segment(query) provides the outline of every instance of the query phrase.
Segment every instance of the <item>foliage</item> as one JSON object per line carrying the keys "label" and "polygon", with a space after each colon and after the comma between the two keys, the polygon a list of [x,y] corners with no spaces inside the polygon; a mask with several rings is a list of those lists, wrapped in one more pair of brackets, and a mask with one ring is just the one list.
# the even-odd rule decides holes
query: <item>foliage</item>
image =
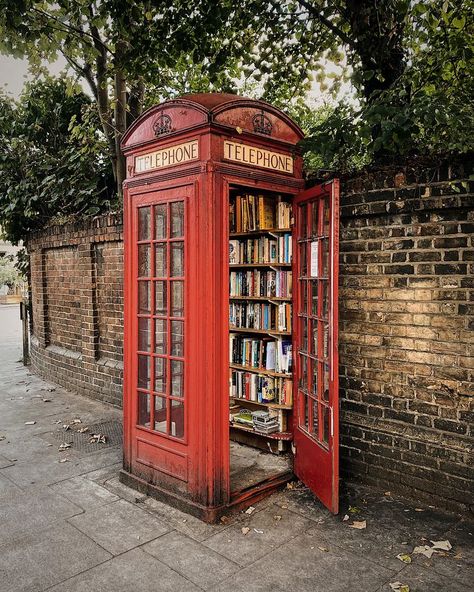
{"label": "foliage", "polygon": [[23,281],[23,279],[21,275],[16,268],[11,258],[3,256],[5,257],[0,257],[0,287],[6,285],[9,287],[13,287]]}
{"label": "foliage", "polygon": [[28,84],[18,102],[0,94],[0,222],[4,232],[10,242],[17,243],[28,232],[42,227],[54,216],[66,217],[77,213],[94,214],[110,206],[111,186],[111,174],[109,162],[104,160],[104,142],[97,133],[97,117],[89,98],[80,91],[72,89],[71,83],[64,79],[49,79]]}

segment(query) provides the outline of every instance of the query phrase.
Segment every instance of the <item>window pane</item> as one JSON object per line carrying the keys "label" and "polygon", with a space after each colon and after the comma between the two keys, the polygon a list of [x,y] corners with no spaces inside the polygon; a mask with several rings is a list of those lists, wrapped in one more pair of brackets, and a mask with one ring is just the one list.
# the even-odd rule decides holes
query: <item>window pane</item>
{"label": "window pane", "polygon": [[150,313],[150,281],[140,281],[138,284],[138,312],[142,314]]}
{"label": "window pane", "polygon": [[321,282],[322,287],[321,290],[322,296],[321,294],[322,300],[322,314],[323,318],[327,318],[328,317],[329,307],[329,293],[328,295],[329,287],[329,282],[326,280]]}
{"label": "window pane", "polygon": [[142,245],[138,245],[138,277],[149,277],[150,273],[150,247],[147,243]]}
{"label": "window pane", "polygon": [[171,243],[171,268],[170,275],[173,277],[180,277],[184,276],[184,242],[177,242]]}
{"label": "window pane", "polygon": [[184,357],[184,321],[171,321],[171,355],[175,356]]}
{"label": "window pane", "polygon": [[150,357],[145,355],[138,355],[138,388],[150,389]]}
{"label": "window pane", "polygon": [[306,204],[302,204],[299,206],[300,210],[301,230],[301,234],[302,238],[307,236],[307,206]]}
{"label": "window pane", "polygon": [[318,303],[318,283],[317,281],[313,281],[311,282],[312,302],[312,315],[317,316],[318,314],[318,309],[317,311]]}
{"label": "window pane", "polygon": [[322,406],[323,420],[322,426],[323,425],[322,441],[327,444],[329,443],[330,427],[330,409],[324,406]]}
{"label": "window pane", "polygon": [[155,314],[165,316],[167,313],[167,281],[155,281]]}
{"label": "window pane", "polygon": [[311,431],[318,439],[319,437],[318,428],[319,424],[318,403],[317,401],[313,399],[309,399],[309,401],[312,407],[312,427]]}
{"label": "window pane", "polygon": [[184,397],[184,362],[177,360],[171,360],[171,395],[177,397]]}
{"label": "window pane", "polygon": [[308,275],[307,260],[307,255],[308,243],[302,243],[300,246],[300,276],[303,277],[307,277]]}
{"label": "window pane", "polygon": [[327,278],[328,276],[329,262],[329,239],[323,239],[320,243],[320,247],[322,250],[322,276]]}
{"label": "window pane", "polygon": [[306,390],[307,388],[307,360],[306,356],[300,355],[300,372],[299,385],[302,390]]}
{"label": "window pane", "polygon": [[309,398],[304,395],[300,395],[301,406],[300,425],[306,429],[308,429],[308,399]]}
{"label": "window pane", "polygon": [[151,239],[151,224],[150,207],[140,207],[138,210],[138,241]]}
{"label": "window pane", "polygon": [[323,355],[324,359],[327,359],[329,355],[329,325],[325,322],[323,329],[324,333],[323,334]]}
{"label": "window pane", "polygon": [[150,319],[144,318],[138,318],[138,350],[148,352],[150,349],[151,342],[150,341],[150,323],[151,325]]}
{"label": "window pane", "polygon": [[312,367],[313,372],[312,381],[312,392],[315,397],[317,397],[318,393],[318,367],[319,363],[315,360],[313,360]]}
{"label": "window pane", "polygon": [[146,427],[150,427],[150,396],[149,394],[138,392],[138,424]]}
{"label": "window pane", "polygon": [[312,213],[311,218],[311,236],[314,237],[318,236],[319,232],[318,231],[318,202],[316,201],[312,203],[311,208]]}
{"label": "window pane", "polygon": [[312,352],[317,358],[318,354],[318,321],[313,321],[312,326],[313,335],[312,338]]}
{"label": "window pane", "polygon": [[171,237],[180,237],[184,236],[184,201],[178,202],[171,202]]}
{"label": "window pane", "polygon": [[329,402],[329,365],[327,364],[323,364],[323,400]]}
{"label": "window pane", "polygon": [[184,281],[171,281],[171,316],[184,316]]}
{"label": "window pane", "polygon": [[181,401],[171,400],[171,435],[180,438],[184,437],[184,403]]}
{"label": "window pane", "polygon": [[301,347],[302,351],[308,352],[308,319],[305,317],[301,317],[300,321],[301,327]]}
{"label": "window pane", "polygon": [[168,432],[167,431],[166,404],[166,399],[161,397],[155,397],[154,427],[155,431],[158,431],[164,433]]}
{"label": "window pane", "polygon": [[301,310],[302,314],[306,314],[306,313],[308,306],[308,281],[300,281],[301,299]]}
{"label": "window pane", "polygon": [[166,394],[166,359],[157,357],[155,360],[155,382],[154,391],[162,394]]}
{"label": "window pane", "polygon": [[167,237],[167,204],[159,204],[155,206],[155,239],[159,240]]}
{"label": "window pane", "polygon": [[155,319],[155,352],[161,354],[166,354],[167,329],[167,319]]}
{"label": "window pane", "polygon": [[155,246],[155,277],[167,277],[166,260],[166,243],[157,243]]}

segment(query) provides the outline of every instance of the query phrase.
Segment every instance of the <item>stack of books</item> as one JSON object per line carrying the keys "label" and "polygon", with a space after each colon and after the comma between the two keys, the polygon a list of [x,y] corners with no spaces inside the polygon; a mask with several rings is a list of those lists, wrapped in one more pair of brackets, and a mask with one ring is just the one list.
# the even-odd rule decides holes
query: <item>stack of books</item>
{"label": "stack of books", "polygon": [[290,204],[282,200],[281,196],[275,196],[245,194],[239,195],[230,201],[229,218],[230,233],[250,232],[258,230],[285,229],[290,228]]}
{"label": "stack of books", "polygon": [[239,296],[260,297],[290,298],[292,291],[292,275],[291,271],[263,271],[254,269],[247,271],[232,271],[230,274],[230,293],[231,297]]}
{"label": "stack of books", "polygon": [[252,413],[252,417],[254,430],[260,433],[265,434],[269,434],[275,432],[279,430],[279,424],[277,416],[272,415],[267,411],[256,411]]}
{"label": "stack of books", "polygon": [[274,239],[267,237],[261,237],[253,239],[239,240],[230,240],[229,245],[229,264],[290,264],[292,257],[292,245],[291,236],[288,232],[279,237]]}
{"label": "stack of books", "polygon": [[278,373],[286,373],[290,374],[292,370],[292,345],[290,340],[278,340],[278,342],[269,338],[256,338],[244,337],[240,335],[230,334],[230,363]]}

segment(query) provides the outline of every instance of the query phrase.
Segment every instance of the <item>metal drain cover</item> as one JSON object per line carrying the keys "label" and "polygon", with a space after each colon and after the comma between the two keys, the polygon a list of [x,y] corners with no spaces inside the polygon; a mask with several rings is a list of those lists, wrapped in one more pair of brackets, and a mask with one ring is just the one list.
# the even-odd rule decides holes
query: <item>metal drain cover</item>
{"label": "metal drain cover", "polygon": [[[121,421],[111,420],[113,421],[106,421],[86,426],[90,429],[84,433],[79,433],[79,428],[86,427],[83,423],[73,426],[68,430],[61,429],[49,434],[43,436],[44,439],[58,444],[65,443],[70,443],[72,450],[88,453],[96,452],[108,448],[117,447],[122,446],[123,428]],[[105,443],[90,442],[91,436],[98,434],[105,436]]]}

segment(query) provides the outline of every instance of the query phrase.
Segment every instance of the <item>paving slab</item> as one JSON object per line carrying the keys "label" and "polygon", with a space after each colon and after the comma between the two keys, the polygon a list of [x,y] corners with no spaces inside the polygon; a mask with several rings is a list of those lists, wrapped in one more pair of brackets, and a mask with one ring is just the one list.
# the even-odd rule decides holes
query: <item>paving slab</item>
{"label": "paving slab", "polygon": [[110,554],[70,525],[66,523],[60,523],[47,528],[28,534],[21,539],[10,542],[3,541],[0,545],[0,589],[4,592],[42,592],[51,586],[97,565],[110,558]]}
{"label": "paving slab", "polygon": [[0,473],[0,504],[3,506],[4,503],[10,500],[15,498],[17,496],[22,494],[22,490],[15,484],[11,480],[4,476]]}
{"label": "paving slab", "polygon": [[60,494],[84,510],[89,510],[116,501],[120,498],[97,483],[82,476],[78,476],[50,486],[51,490]]}
{"label": "paving slab", "polygon": [[173,531],[141,547],[143,550],[149,553],[200,587],[206,590],[210,588],[239,570],[240,566],[185,535],[175,531]]}
{"label": "paving slab", "polygon": [[256,561],[227,580],[212,588],[213,592],[249,592],[287,592],[291,591],[306,592],[374,592],[396,573],[337,547],[328,551],[319,549],[314,543],[313,537],[303,534],[283,545],[270,554]]}
{"label": "paving slab", "polygon": [[[244,515],[244,519],[215,535],[205,540],[203,544],[223,555],[241,566],[245,566],[270,553],[274,552],[280,545],[308,529],[313,525],[311,521],[273,504],[261,510],[250,515]],[[243,534],[242,528],[250,528],[247,534]]]}
{"label": "paving slab", "polygon": [[169,528],[149,513],[124,500],[119,500],[70,519],[70,523],[76,527],[114,555],[120,554],[154,539],[168,532]]}
{"label": "paving slab", "polygon": [[171,569],[150,555],[139,549],[135,549],[104,563],[49,589],[48,592],[199,592],[199,588]]}
{"label": "paving slab", "polygon": [[[396,575],[395,579],[390,581],[398,581],[409,586],[410,592],[467,592],[472,591],[472,579],[471,585],[467,587],[459,583],[439,574],[433,570],[425,568],[419,565],[415,565],[411,564],[406,566],[403,570]],[[391,592],[389,581],[376,592]]]}

